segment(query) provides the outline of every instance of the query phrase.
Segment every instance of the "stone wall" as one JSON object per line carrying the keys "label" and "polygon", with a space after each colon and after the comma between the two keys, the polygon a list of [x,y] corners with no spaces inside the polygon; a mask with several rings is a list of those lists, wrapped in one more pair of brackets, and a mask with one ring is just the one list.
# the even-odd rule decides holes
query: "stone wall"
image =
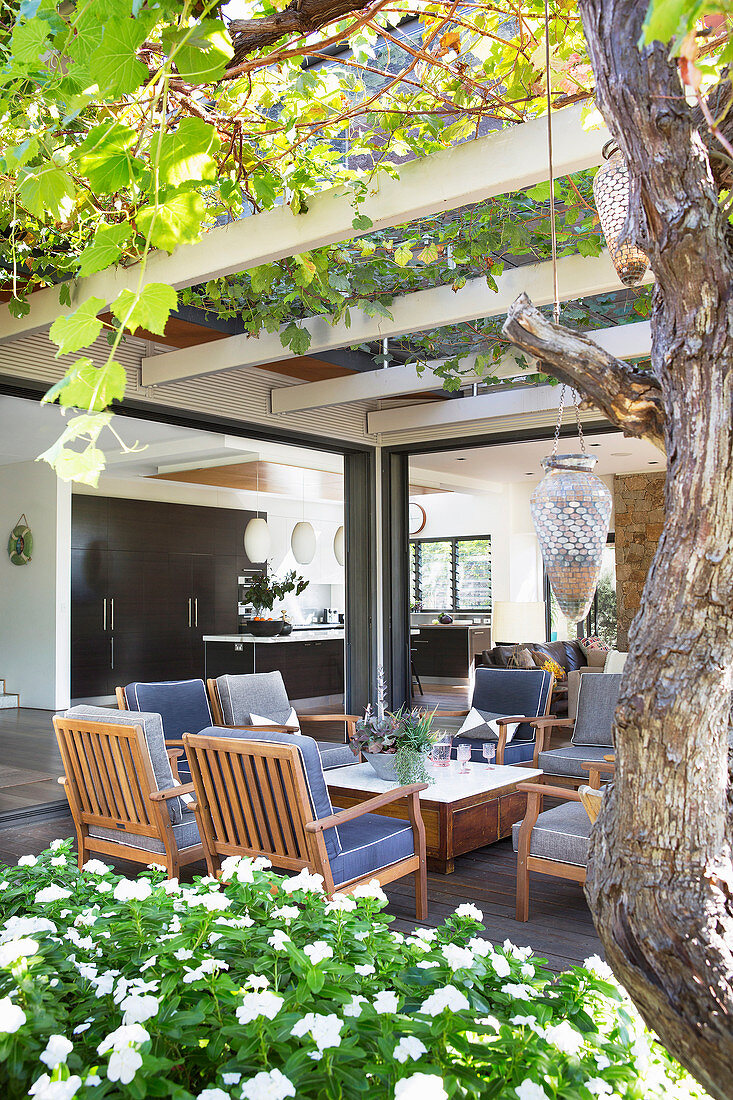
{"label": "stone wall", "polygon": [[615,544],[617,593],[618,649],[628,649],[628,632],[634,617],[639,608],[644,584],[664,524],[664,473],[614,476]]}

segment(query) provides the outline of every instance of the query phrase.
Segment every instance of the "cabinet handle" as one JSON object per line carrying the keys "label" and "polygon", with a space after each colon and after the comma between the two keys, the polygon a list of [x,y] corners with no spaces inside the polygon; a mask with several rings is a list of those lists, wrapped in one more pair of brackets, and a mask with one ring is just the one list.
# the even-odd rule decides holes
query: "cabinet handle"
{"label": "cabinet handle", "polygon": [[107,599],[105,596],[103,599],[103,630],[106,631],[107,627]]}
{"label": "cabinet handle", "polygon": [[195,617],[194,621],[196,628],[198,625],[198,601],[197,596],[194,600],[194,609]]}
{"label": "cabinet handle", "polygon": [[114,637],[111,637],[110,641],[111,645],[111,669],[114,670]]}
{"label": "cabinet handle", "polygon": [[190,596],[188,599],[188,625],[190,629],[192,625],[192,600]]}
{"label": "cabinet handle", "polygon": [[115,601],[114,598],[111,598],[110,603],[110,626],[113,631],[114,629],[114,605]]}

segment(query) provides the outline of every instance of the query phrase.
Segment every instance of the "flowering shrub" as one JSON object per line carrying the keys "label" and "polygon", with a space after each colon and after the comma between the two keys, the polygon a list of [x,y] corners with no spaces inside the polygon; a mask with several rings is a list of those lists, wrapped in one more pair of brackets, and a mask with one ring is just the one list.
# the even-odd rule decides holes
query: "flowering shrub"
{"label": "flowering shrub", "polygon": [[528,1100],[705,1096],[656,1043],[602,962],[595,960],[558,976],[546,971],[528,948],[496,947],[479,936],[481,912],[465,904],[438,930],[419,929],[407,936],[391,931],[380,913],[386,900],[376,883],[328,902],[318,877],[304,872],[288,879],[270,872],[265,861],[226,860],[223,884],[207,877],[183,887],[154,867],[132,882],[93,858],[80,874],[70,858],[71,841],[58,841],[39,857],[24,857],[0,882],[0,1097],[60,1100],[154,1096],[190,1100],[270,1100],[373,1097],[400,1100],[443,1100],[447,1097],[491,1097]]}

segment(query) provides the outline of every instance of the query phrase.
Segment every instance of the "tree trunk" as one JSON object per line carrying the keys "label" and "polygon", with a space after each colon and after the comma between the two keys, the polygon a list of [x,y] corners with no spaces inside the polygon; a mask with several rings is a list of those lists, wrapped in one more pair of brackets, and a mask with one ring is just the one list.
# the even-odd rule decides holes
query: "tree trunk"
{"label": "tree trunk", "polygon": [[[627,161],[636,186],[628,228],[647,254],[656,277],[652,317],[652,369],[659,383],[668,461],[665,528],[645,585],[641,609],[634,622],[615,730],[617,765],[615,782],[594,831],[586,890],[609,962],[648,1022],[672,1053],[718,1098],[733,1098],[733,875],[728,824],[728,742],[733,654],[733,276],[727,222],[720,209],[707,154],[666,47],[637,50],[647,0],[579,0],[597,85],[598,104]],[[517,302],[505,329],[520,346],[538,355],[548,350],[549,372],[564,376],[593,401],[609,379],[616,390],[625,388],[614,363],[610,368],[556,325],[540,336],[531,306]],[[638,376],[628,371],[626,401],[601,401],[608,416],[627,431],[653,438],[660,419],[629,415],[638,407]],[[558,339],[568,353],[561,363]]]}

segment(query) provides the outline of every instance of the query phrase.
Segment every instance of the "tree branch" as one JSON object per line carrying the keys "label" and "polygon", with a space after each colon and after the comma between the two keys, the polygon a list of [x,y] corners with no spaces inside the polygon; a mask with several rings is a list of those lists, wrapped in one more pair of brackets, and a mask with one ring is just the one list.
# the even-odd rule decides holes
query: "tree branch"
{"label": "tree branch", "polygon": [[542,360],[543,369],[561,382],[571,386],[601,410],[610,421],[629,435],[645,438],[665,452],[665,416],[659,383],[654,377],[635,370],[602,349],[584,334],[548,321],[523,292],[509,309],[502,331],[519,349]]}
{"label": "tree branch", "polygon": [[228,28],[234,44],[234,54],[230,68],[255,51],[272,45],[284,36],[294,34],[310,34],[352,12],[361,10],[369,6],[364,0],[293,0],[284,10],[260,18],[232,21]]}

